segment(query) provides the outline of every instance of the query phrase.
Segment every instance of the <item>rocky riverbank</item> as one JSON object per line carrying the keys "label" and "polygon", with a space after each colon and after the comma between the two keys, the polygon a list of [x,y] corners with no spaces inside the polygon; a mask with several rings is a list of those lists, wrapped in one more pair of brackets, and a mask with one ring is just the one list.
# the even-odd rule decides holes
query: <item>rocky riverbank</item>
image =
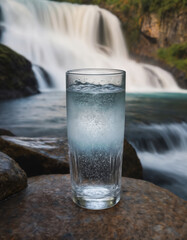
{"label": "rocky riverbank", "polygon": [[1,44],[0,45],[0,100],[14,98],[23,97],[39,93],[37,81],[33,72],[32,69],[31,63],[26,59],[22,56],[9,48]]}

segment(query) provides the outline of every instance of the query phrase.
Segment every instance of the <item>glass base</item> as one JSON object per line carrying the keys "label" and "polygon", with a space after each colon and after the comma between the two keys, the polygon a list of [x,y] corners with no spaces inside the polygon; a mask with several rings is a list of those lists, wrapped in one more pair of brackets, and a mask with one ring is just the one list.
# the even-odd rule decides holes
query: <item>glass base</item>
{"label": "glass base", "polygon": [[116,205],[120,200],[120,194],[116,197],[109,197],[109,196],[102,198],[97,199],[91,198],[90,198],[87,196],[77,196],[74,192],[72,195],[72,199],[74,203],[83,208],[93,210],[100,210],[110,208]]}

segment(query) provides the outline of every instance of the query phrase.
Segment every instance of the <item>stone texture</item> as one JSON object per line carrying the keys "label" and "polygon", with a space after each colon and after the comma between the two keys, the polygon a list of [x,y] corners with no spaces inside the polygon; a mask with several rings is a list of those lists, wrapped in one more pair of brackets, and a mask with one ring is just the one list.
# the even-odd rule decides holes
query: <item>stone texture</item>
{"label": "stone texture", "polygon": [[177,197],[171,193],[152,184],[144,181],[126,178],[122,178],[122,188],[121,201],[114,207],[106,210],[96,211],[82,209],[74,204],[70,198],[70,179],[69,175],[49,175],[30,178],[28,188],[7,200],[0,203],[0,239],[12,239],[16,240],[21,239],[54,239],[75,240],[79,239],[92,240],[114,239],[121,240],[151,240],[178,240],[183,240],[187,239],[187,202]]}
{"label": "stone texture", "polygon": [[38,93],[38,88],[37,81],[35,77],[34,73],[32,70],[32,66],[30,62],[22,56],[9,48],[8,47],[1,44],[0,45],[0,99],[5,99],[21,97],[27,96]]}
{"label": "stone texture", "polygon": [[187,13],[186,9],[182,9],[179,11],[172,11],[168,13],[161,17],[157,14],[153,13],[146,14],[141,17],[141,23],[139,41],[133,47],[131,52],[134,56],[136,60],[140,59],[141,61],[157,65],[172,73],[176,80],[178,85],[182,88],[187,89],[187,77],[186,72],[183,71],[174,66],[173,67],[168,65],[162,61],[159,61],[157,54],[158,48],[166,48],[172,45],[172,44],[183,43],[187,40]]}
{"label": "stone texture", "polygon": [[69,173],[69,166],[67,152],[68,154],[66,142],[62,139],[58,138],[38,138],[16,137],[2,136],[0,139],[0,150],[5,153],[11,157],[17,162],[18,162],[22,169],[24,169],[28,176],[32,176],[44,174],[55,173]]}
{"label": "stone texture", "polygon": [[143,177],[143,172],[141,163],[137,155],[135,150],[130,143],[126,140],[124,142],[124,152],[123,161],[122,172],[122,176],[127,177],[129,177],[137,179],[142,179]]}
{"label": "stone texture", "polygon": [[162,47],[167,46],[174,43],[179,43],[187,41],[187,9],[184,9],[180,11],[176,11],[173,13],[169,13],[164,16],[160,23],[160,24],[159,45]]}
{"label": "stone texture", "polygon": [[157,43],[158,43],[158,47],[166,47],[174,43],[178,43],[185,42],[187,39],[187,12],[185,11],[181,11],[179,12],[175,12],[169,13],[164,16],[161,19],[157,14],[153,13],[147,14],[142,17],[141,29],[141,33],[145,35],[150,38],[155,38]]}
{"label": "stone texture", "polygon": [[142,25],[141,29],[142,33],[143,33],[147,36],[151,38],[156,38],[156,40],[159,36],[159,20],[156,14],[153,13],[148,16],[150,17],[144,16]]}
{"label": "stone texture", "polygon": [[5,154],[1,152],[0,153],[0,200],[1,200],[24,189],[27,185],[27,177],[25,173],[19,166],[15,161]]}
{"label": "stone texture", "polygon": [[[68,150],[67,139],[47,137],[36,138],[20,137],[14,137],[2,136],[0,139],[0,150],[8,155],[17,161],[20,165],[26,172],[28,176],[32,176],[44,174],[55,173],[69,173]],[[142,171],[142,167],[140,162],[135,151],[131,145],[125,140],[124,147],[124,153],[123,168],[122,172],[123,176],[137,178],[142,178],[143,175]]]}

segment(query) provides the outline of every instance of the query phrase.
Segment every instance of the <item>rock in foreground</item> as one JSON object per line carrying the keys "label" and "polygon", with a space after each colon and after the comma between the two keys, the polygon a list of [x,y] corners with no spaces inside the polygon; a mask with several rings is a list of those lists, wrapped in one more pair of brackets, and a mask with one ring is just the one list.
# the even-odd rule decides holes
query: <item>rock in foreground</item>
{"label": "rock in foreground", "polygon": [[11,157],[17,162],[18,162],[22,169],[26,172],[28,176],[33,176],[45,174],[58,173],[69,173],[69,166],[67,152],[68,154],[66,142],[62,139],[58,138],[44,138],[46,137],[38,138],[16,137],[2,136],[0,138],[0,150],[5,153]]}
{"label": "rock in foreground", "polygon": [[74,204],[70,198],[70,179],[69,175],[49,175],[30,178],[28,188],[16,195],[0,203],[0,225],[1,239],[54,239],[69,239],[73,240],[82,239],[82,240],[93,239],[101,240],[106,239],[115,239],[122,240],[131,239],[136,240],[145,239],[143,240],[157,239],[161,240],[170,239],[186,239],[187,233],[187,223],[186,219],[187,209],[187,203],[166,190],[160,188],[150,183],[140,180],[125,178],[122,179],[122,188],[121,201],[114,207],[106,210],[96,211],[87,210],[80,208]]}
{"label": "rock in foreground", "polygon": [[1,152],[0,153],[0,200],[1,200],[24,189],[27,185],[27,177],[25,173],[19,166],[15,161],[5,154]]}
{"label": "rock in foreground", "polygon": [[32,66],[30,62],[22,56],[9,48],[1,44],[0,45],[0,99],[5,99],[21,97],[27,96],[38,93],[38,88],[37,81],[34,74],[32,70]]}
{"label": "rock in foreground", "polygon": [[[32,176],[44,174],[55,173],[69,173],[68,148],[67,139],[60,138],[44,137],[38,138],[18,137],[14,137],[2,136],[0,139],[0,150],[8,155],[17,161],[20,165],[26,172],[28,176]],[[142,167],[140,161],[137,156],[136,152],[132,146],[126,141],[124,143],[124,149],[123,170],[122,172],[123,176],[142,179]]]}

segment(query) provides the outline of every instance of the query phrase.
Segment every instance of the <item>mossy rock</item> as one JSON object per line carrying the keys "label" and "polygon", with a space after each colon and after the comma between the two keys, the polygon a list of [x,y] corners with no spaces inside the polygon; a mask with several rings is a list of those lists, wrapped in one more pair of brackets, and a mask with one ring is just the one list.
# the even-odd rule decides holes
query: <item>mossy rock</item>
{"label": "mossy rock", "polygon": [[38,86],[37,81],[34,74],[32,70],[32,66],[30,62],[22,56],[9,48],[1,44],[0,45],[0,99],[14,98],[19,97],[27,96],[38,93]]}

